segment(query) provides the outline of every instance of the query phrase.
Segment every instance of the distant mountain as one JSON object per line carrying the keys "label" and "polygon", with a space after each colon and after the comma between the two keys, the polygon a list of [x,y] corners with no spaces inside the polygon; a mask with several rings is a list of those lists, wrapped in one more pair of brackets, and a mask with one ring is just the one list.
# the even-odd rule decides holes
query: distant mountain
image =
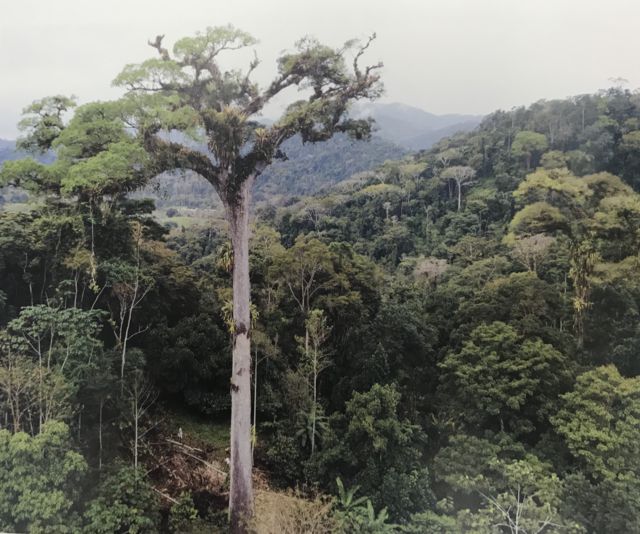
{"label": "distant mountain", "polygon": [[[312,194],[337,183],[359,172],[375,168],[387,160],[397,159],[409,152],[428,148],[444,137],[460,131],[464,132],[472,130],[481,120],[480,116],[455,114],[437,115],[403,104],[368,103],[359,105],[353,114],[357,117],[372,116],[376,122],[376,129],[373,139],[368,142],[355,142],[340,134],[324,143],[303,145],[298,137],[288,140],[282,148],[289,160],[274,162],[265,172],[256,185],[256,199],[263,200],[282,201],[291,196]],[[198,207],[209,206],[214,202],[213,195],[205,194],[209,186],[196,176],[177,180],[167,177],[160,177],[155,186],[146,188],[142,194],[154,197],[158,205],[173,205]],[[0,140],[0,166],[3,161],[21,158],[26,155],[15,150],[15,141]],[[185,142],[184,136],[173,133],[169,136],[178,142]],[[41,160],[52,161],[52,155],[46,155]],[[269,119],[261,119],[264,123],[270,123]],[[204,148],[192,143],[195,148]]]}
{"label": "distant mountain", "polygon": [[482,121],[482,116],[457,114],[436,115],[414,107],[397,103],[368,103],[357,105],[353,114],[357,117],[371,117],[376,121],[374,138],[368,143],[354,142],[340,135],[324,143],[303,145],[295,138],[289,141],[284,148],[290,160],[272,164],[257,185],[257,198],[276,197],[311,194],[347,178],[356,173],[374,168],[389,159],[397,159],[408,152],[421,150],[429,148],[443,138],[458,132],[466,132],[474,129]]}
{"label": "distant mountain", "polygon": [[473,130],[479,125],[480,121],[474,119],[463,122],[458,122],[446,127],[431,131],[426,131],[397,143],[401,146],[413,151],[425,150],[430,148],[443,138],[451,136],[457,133],[465,133]]}
{"label": "distant mountain", "polygon": [[[332,186],[356,173],[374,168],[389,160],[399,159],[409,151],[380,138],[373,138],[370,142],[353,141],[343,134],[339,134],[325,142],[303,145],[299,137],[294,137],[283,144],[282,149],[288,159],[284,161],[279,160],[272,163],[257,181],[254,192],[255,200],[279,204],[285,202],[292,197],[311,195]],[[137,196],[154,198],[158,207],[214,208],[219,204],[211,186],[204,180],[191,172],[183,176],[163,175],[158,177]]]}
{"label": "distant mountain", "polygon": [[15,150],[15,142],[7,140],[0,139],[0,163],[6,160],[16,159],[20,157]]}
{"label": "distant mountain", "polygon": [[[20,158],[22,155],[15,150],[15,141],[0,139],[0,168],[5,160],[6,161]],[[28,196],[23,192],[12,188],[6,187],[4,188],[0,187],[0,206],[6,203],[24,202]]]}
{"label": "distant mountain", "polygon": [[326,187],[331,186],[359,172],[375,168],[388,160],[399,159],[409,151],[385,139],[376,137],[367,142],[350,140],[345,134],[338,134],[327,141],[320,143],[303,145],[299,137],[294,137],[283,144],[282,148],[288,157],[287,161],[276,161],[266,169],[256,186],[256,198],[263,201],[268,197],[286,197],[312,194]]}
{"label": "distant mountain", "polygon": [[391,142],[408,150],[416,151],[429,148],[439,140],[454,133],[470,131],[478,125],[483,117],[479,115],[452,114],[438,115],[430,113],[418,108],[398,103],[381,103],[373,102],[359,104],[354,111],[355,117],[363,117],[370,116],[376,120],[376,136]]}
{"label": "distant mountain", "polygon": [[[16,150],[16,140],[10,140],[0,139],[0,166],[4,161],[20,159],[28,156],[26,153],[21,151]],[[53,153],[48,153],[35,158],[44,163],[51,163],[54,159]]]}

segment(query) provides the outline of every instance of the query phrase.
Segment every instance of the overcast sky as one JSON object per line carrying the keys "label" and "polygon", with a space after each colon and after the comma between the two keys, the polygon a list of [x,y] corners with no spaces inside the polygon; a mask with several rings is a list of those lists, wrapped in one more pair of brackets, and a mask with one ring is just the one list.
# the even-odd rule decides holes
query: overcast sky
{"label": "overcast sky", "polygon": [[0,6],[0,138],[15,138],[21,109],[35,99],[54,94],[76,94],[81,102],[118,97],[120,91],[111,87],[111,81],[125,64],[141,61],[153,52],[145,42],[159,33],[165,34],[165,45],[208,26],[232,24],[253,34],[261,42],[255,47],[262,62],[256,74],[259,81],[266,84],[274,72],[274,61],[280,51],[289,49],[299,37],[309,34],[334,47],[353,37],[363,38],[375,31],[379,37],[367,55],[370,62],[384,61],[385,101],[402,102],[435,113],[486,113],[543,99],[558,98],[594,91],[611,85],[610,78],[626,78],[630,89],[640,87],[640,0],[208,0],[12,0]]}

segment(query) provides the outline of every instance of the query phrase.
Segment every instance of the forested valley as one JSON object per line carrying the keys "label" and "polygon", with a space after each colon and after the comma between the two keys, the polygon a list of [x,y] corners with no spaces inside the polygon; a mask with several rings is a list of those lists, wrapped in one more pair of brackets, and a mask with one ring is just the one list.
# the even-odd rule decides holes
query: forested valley
{"label": "forested valley", "polygon": [[[0,531],[41,533],[191,533],[227,531],[232,455],[229,432],[233,394],[249,386],[250,443],[239,443],[250,455],[255,508],[233,532],[282,533],[639,533],[640,525],[640,94],[620,88],[491,113],[472,131],[448,136],[426,151],[393,153],[385,162],[354,166],[349,178],[310,190],[294,183],[300,168],[257,193],[249,219],[250,326],[240,318],[232,287],[241,261],[230,237],[235,195],[218,200],[213,187],[193,169],[208,167],[207,145],[220,165],[232,153],[231,166],[287,158],[270,135],[294,136],[294,143],[348,143],[366,145],[371,124],[361,120],[340,121],[349,99],[376,97],[376,70],[356,63],[371,42],[354,49],[354,71],[348,78],[343,55],[309,40],[279,63],[279,84],[308,81],[315,98],[291,106],[271,129],[250,121],[230,105],[207,111],[194,105],[198,76],[185,81],[178,68],[189,63],[220,84],[206,97],[253,110],[262,97],[241,75],[209,71],[193,59],[207,47],[195,38],[179,41],[171,54],[156,40],[159,57],[125,69],[116,81],[130,90],[126,98],[77,106],[67,96],[46,97],[25,110],[20,147],[33,156],[4,162],[0,170],[0,402]],[[222,50],[252,42],[244,33],[226,28],[205,36]],[[184,197],[147,198],[157,174],[169,188],[195,182]],[[238,383],[231,354],[250,339],[250,372]],[[161,132],[180,131],[196,140],[174,154],[175,138]],[[209,140],[199,138],[197,116],[203,117]]]}

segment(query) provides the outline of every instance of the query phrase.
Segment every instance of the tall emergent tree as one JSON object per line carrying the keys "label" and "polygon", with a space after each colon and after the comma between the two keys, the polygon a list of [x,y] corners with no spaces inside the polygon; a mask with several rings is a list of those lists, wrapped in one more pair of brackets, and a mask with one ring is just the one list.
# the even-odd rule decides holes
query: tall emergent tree
{"label": "tall emergent tree", "polygon": [[466,166],[453,166],[445,169],[442,173],[443,178],[454,181],[456,185],[457,195],[457,210],[460,211],[462,202],[462,187],[466,185],[470,185],[476,173],[472,167]]}
{"label": "tall emergent tree", "polygon": [[[255,58],[246,70],[224,70],[220,63],[221,53],[249,47],[257,42],[250,35],[231,26],[208,28],[205,32],[178,41],[171,52],[162,46],[163,36],[158,36],[150,45],[157,50],[159,57],[126,67],[113,83],[127,88],[132,122],[146,149],[154,158],[154,173],[189,170],[199,174],[213,185],[225,208],[233,249],[233,309],[234,331],[232,379],[230,520],[233,532],[245,532],[244,522],[252,515],[253,501],[251,471],[250,302],[249,264],[248,256],[250,203],[253,184],[273,159],[285,157],[280,148],[283,142],[297,134],[305,142],[323,141],[340,131],[360,140],[370,135],[371,121],[350,119],[347,114],[350,103],[361,98],[374,98],[380,95],[382,88],[378,71],[381,63],[361,68],[359,62],[375,35],[362,44],[351,40],[339,49],[328,48],[310,37],[296,42],[296,51],[284,54],[277,60],[278,74],[268,87],[262,89],[250,78],[259,62]],[[307,97],[289,105],[279,120],[267,127],[259,124],[256,117],[275,96],[294,86]],[[197,149],[197,139],[206,142],[206,149]]]}

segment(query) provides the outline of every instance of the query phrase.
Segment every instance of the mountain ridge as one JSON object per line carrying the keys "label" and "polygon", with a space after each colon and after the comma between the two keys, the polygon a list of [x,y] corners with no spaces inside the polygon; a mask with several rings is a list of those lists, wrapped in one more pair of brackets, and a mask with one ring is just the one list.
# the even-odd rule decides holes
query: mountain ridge
{"label": "mountain ridge", "polygon": [[467,114],[456,114],[452,113],[440,115],[428,112],[420,108],[401,103],[388,103],[371,102],[358,104],[354,110],[354,116],[358,118],[371,117],[375,120],[375,135],[408,150],[416,151],[430,148],[435,143],[442,138],[455,133],[470,131],[479,125],[484,116]]}
{"label": "mountain ridge", "polygon": [[[483,115],[449,113],[445,114],[435,114],[414,106],[397,102],[386,103],[374,102],[360,103],[355,107],[352,113],[355,118],[372,117],[376,122],[374,129],[374,135],[408,150],[420,150],[429,148],[441,138],[459,131],[468,131],[476,127],[482,119]],[[24,156],[23,152],[14,155],[16,140],[0,138],[0,162],[9,159],[16,159]],[[264,117],[263,121],[268,124],[274,120]]]}
{"label": "mountain ridge", "polygon": [[[309,195],[348,178],[353,174],[375,168],[388,160],[398,159],[411,152],[428,149],[443,138],[460,131],[466,132],[475,128],[480,122],[481,116],[458,114],[437,115],[406,104],[373,102],[356,106],[352,113],[354,117],[372,117],[376,122],[373,137],[369,143],[353,142],[341,134],[324,143],[303,144],[298,137],[290,139],[281,147],[289,159],[285,161],[276,161],[266,170],[256,188],[256,199],[263,200],[269,198],[282,200],[298,195]],[[196,177],[189,177],[182,183],[176,185],[160,177],[158,182],[162,184],[161,188],[171,197],[180,198],[180,204],[199,206],[210,205],[213,199],[202,196],[202,186]],[[0,139],[0,166],[3,161],[19,159],[28,155],[16,150],[16,141]],[[143,192],[154,198],[159,206],[164,205],[167,199],[158,195],[154,188],[149,187]],[[53,155],[47,154],[36,159],[49,163]],[[268,117],[263,122],[271,122]]]}

